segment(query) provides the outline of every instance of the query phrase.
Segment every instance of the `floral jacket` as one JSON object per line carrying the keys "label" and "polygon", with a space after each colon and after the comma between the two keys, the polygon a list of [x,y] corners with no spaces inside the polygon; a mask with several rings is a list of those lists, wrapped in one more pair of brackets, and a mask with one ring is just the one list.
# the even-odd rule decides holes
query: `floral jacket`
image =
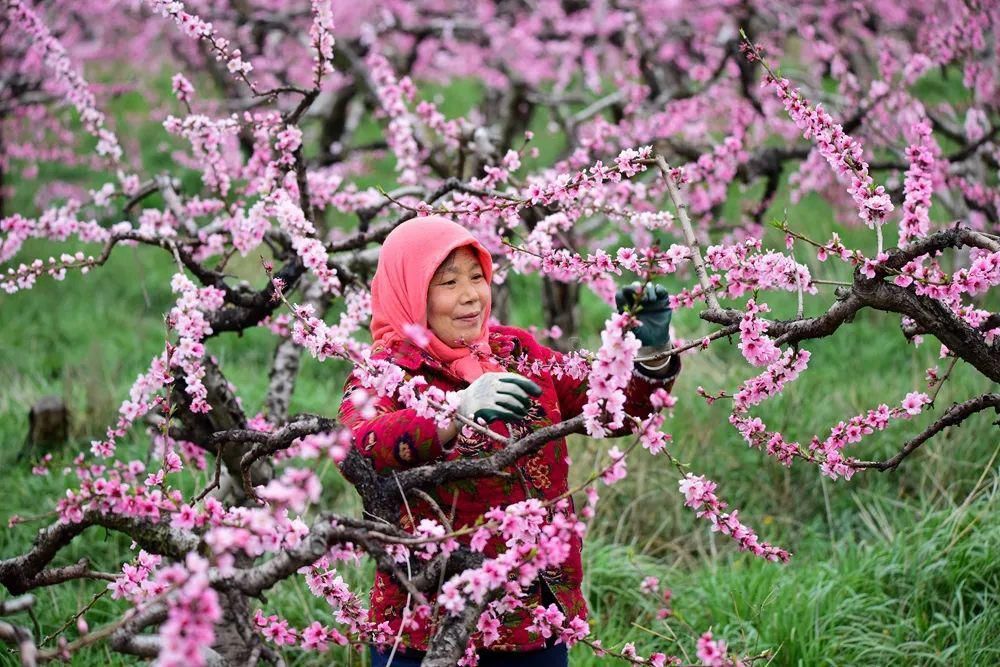
{"label": "floral jacket", "polygon": [[[340,411],[341,421],[353,430],[355,447],[382,473],[438,460],[489,455],[503,444],[477,434],[470,438],[459,434],[449,451],[437,439],[435,423],[386,396],[379,401],[374,418],[364,420],[347,396],[361,384],[353,375],[348,378]],[[551,499],[568,491],[568,453],[565,437],[549,442],[535,454],[521,459],[507,470],[510,475],[445,483],[428,492],[442,509],[455,508],[454,529],[473,524],[493,506],[504,506],[530,498]],[[579,415],[586,402],[586,380],[575,380],[565,375],[557,379],[545,373],[527,376],[541,387],[542,392],[525,419],[508,425],[500,421],[490,424],[490,428],[504,435],[521,436],[545,426]],[[450,392],[469,386],[429,354],[407,341],[388,348],[374,347],[372,357],[392,360],[410,376],[421,375],[430,383]],[[541,578],[565,614],[567,622],[577,616],[586,619],[587,609],[582,592],[581,543],[575,539],[568,559],[558,571],[546,571]],[[528,362],[559,360],[562,354],[538,343],[528,332],[514,327],[493,326],[489,338],[494,361],[515,373],[517,360],[526,354]],[[407,593],[386,573],[377,571],[371,597],[370,621],[387,624],[394,636],[398,630]],[[487,648],[498,651],[527,651],[545,647],[545,639],[527,629],[531,624],[529,612],[524,609],[509,613],[501,619],[500,639]],[[626,391],[625,409],[629,414],[644,417],[653,411],[648,396],[659,387],[671,388],[681,363],[675,356],[675,371],[668,379],[656,380],[635,373]],[[403,631],[401,644],[415,650],[425,650],[434,630],[426,620],[412,630]],[[413,497],[408,499],[414,522],[438,518],[426,501]],[[540,602],[543,591],[540,584],[525,602],[528,610]],[[484,555],[495,555],[502,542],[488,544]],[[404,515],[400,524],[406,531],[414,530],[409,516]],[[468,536],[458,541],[468,544]]]}

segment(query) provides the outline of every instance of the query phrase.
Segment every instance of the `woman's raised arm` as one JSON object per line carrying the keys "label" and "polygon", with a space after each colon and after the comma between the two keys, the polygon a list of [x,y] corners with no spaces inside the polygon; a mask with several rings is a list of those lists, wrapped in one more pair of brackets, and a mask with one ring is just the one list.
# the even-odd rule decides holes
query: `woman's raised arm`
{"label": "woman's raised arm", "polygon": [[341,422],[351,429],[358,452],[373,461],[376,471],[407,468],[421,465],[441,458],[445,451],[444,445],[454,434],[443,440],[433,419],[420,416],[411,408],[406,408],[390,397],[379,397],[374,406],[375,414],[367,418],[362,412],[363,408],[350,399],[354,391],[367,391],[352,373],[345,384],[344,392],[339,414]]}

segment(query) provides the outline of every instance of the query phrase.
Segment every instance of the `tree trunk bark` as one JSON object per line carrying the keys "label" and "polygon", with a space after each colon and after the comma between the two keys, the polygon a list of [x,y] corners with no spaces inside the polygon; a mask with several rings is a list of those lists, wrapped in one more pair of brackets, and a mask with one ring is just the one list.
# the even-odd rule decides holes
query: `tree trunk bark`
{"label": "tree trunk bark", "polygon": [[473,631],[482,613],[494,596],[488,596],[481,604],[477,604],[470,600],[466,600],[466,605],[460,614],[455,617],[446,617],[431,640],[425,658],[421,663],[422,667],[454,667],[463,655],[469,638]]}
{"label": "tree trunk bark", "polygon": [[492,291],[492,299],[491,312],[492,316],[502,323],[506,324],[510,322],[511,307],[510,304],[511,297],[509,285],[505,284],[494,285]]}
{"label": "tree trunk bark", "polygon": [[550,340],[552,346],[563,352],[568,352],[577,346],[579,284],[554,281],[544,277],[542,287],[542,296],[543,310],[547,327],[558,326],[562,332],[562,336]]}

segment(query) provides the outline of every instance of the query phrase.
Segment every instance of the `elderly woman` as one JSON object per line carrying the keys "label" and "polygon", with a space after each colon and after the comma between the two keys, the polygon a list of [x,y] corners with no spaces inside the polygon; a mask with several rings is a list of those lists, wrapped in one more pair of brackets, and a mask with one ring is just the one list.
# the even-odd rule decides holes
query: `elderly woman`
{"label": "elderly woman", "polygon": [[[487,421],[489,428],[505,436],[521,437],[533,430],[580,414],[586,402],[586,381],[543,373],[526,377],[513,373],[518,359],[560,361],[560,353],[538,343],[528,332],[510,326],[490,326],[492,262],[489,254],[464,228],[444,218],[431,216],[407,221],[392,231],[384,242],[372,287],[372,357],[391,360],[410,376],[421,375],[432,385],[460,393],[459,414]],[[353,375],[347,382],[340,412],[342,421],[353,430],[355,446],[382,473],[436,461],[489,455],[503,444],[476,433],[461,432],[457,423],[442,429],[390,397],[380,398],[373,418],[363,418],[347,395],[361,385]],[[586,604],[581,591],[581,544],[576,538],[567,561],[556,571],[546,571],[530,590],[524,607],[500,619],[499,639],[479,651],[481,665],[567,665],[566,647],[529,630],[531,608],[557,603],[567,620],[586,617]],[[473,525],[488,509],[532,498],[553,499],[568,490],[568,450],[562,437],[508,468],[507,475],[443,484],[428,493],[441,508],[454,509],[453,528]],[[675,355],[666,362],[644,366],[639,362],[626,392],[626,412],[641,418],[653,411],[648,396],[660,386],[669,390],[681,364]],[[637,314],[641,325],[636,332],[642,342],[640,358],[669,344],[669,312],[664,289],[647,290]],[[377,571],[371,597],[371,619],[392,638],[398,634],[407,595],[388,573]],[[407,625],[391,662],[398,667],[419,665],[434,630],[432,618]],[[409,531],[424,518],[437,519],[431,504],[413,496],[400,524]],[[390,650],[372,646],[373,666],[386,665]],[[419,330],[412,325],[426,329],[429,340],[419,346],[406,335]],[[503,543],[487,544],[486,556],[496,555]],[[620,308],[634,292],[618,294]]]}

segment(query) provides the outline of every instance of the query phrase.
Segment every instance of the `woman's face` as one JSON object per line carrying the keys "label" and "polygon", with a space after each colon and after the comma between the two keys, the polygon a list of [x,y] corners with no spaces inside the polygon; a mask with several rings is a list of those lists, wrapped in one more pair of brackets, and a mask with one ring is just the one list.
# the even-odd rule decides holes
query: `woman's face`
{"label": "woman's face", "polygon": [[463,341],[470,342],[477,338],[482,328],[486,311],[491,302],[491,289],[480,264],[477,254],[470,246],[464,246],[453,251],[441,264],[430,281],[427,300],[427,317],[428,327],[440,340],[453,347],[460,347]]}

